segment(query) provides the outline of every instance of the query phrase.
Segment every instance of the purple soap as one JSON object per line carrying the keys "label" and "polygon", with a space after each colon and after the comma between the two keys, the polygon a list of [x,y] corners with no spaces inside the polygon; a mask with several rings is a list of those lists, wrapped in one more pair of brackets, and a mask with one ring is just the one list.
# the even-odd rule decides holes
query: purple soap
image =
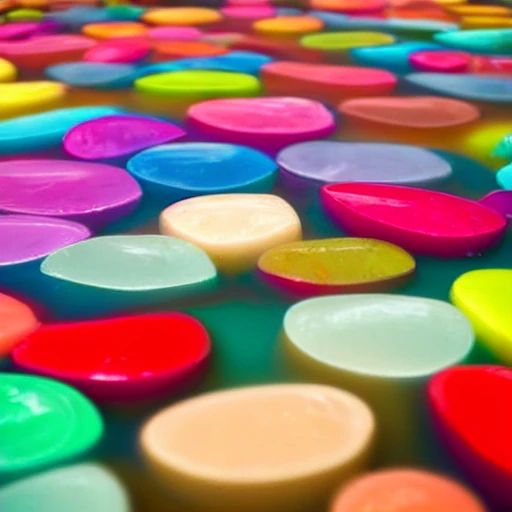
{"label": "purple soap", "polygon": [[32,160],[12,160],[0,162],[0,212],[59,217],[77,221],[96,229],[121,218],[132,212],[137,205],[142,195],[140,187],[134,178],[123,169],[109,165],[73,161],[42,159]]}
{"label": "purple soap", "polygon": [[510,221],[512,218],[512,190],[501,190],[497,191],[494,191],[488,194],[479,200],[480,203],[496,211],[504,216]]}
{"label": "purple soap", "polygon": [[67,153],[75,157],[87,160],[108,159],[131,154],[153,146],[158,145],[183,137],[186,133],[182,128],[169,122],[148,117],[133,115],[112,115],[87,121],[72,128],[64,137],[64,147]]}
{"label": "purple soap", "polygon": [[0,215],[0,238],[2,245],[0,253],[0,269],[13,265],[31,262],[45,257],[56,250],[91,237],[91,231],[84,225],[67,220],[49,217],[22,215]]}

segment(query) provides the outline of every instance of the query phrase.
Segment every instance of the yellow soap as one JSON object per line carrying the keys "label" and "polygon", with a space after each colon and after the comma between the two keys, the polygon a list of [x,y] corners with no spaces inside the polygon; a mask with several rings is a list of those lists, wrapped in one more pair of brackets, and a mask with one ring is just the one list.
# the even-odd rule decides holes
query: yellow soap
{"label": "yellow soap", "polygon": [[48,81],[35,81],[33,82],[23,82],[0,84],[0,116],[5,117],[27,113],[50,106],[57,102],[64,97],[66,91],[66,87],[63,83]]}
{"label": "yellow soap", "polygon": [[332,387],[312,384],[281,384],[237,389],[212,393],[189,399],[160,411],[143,428],[140,439],[143,454],[152,472],[174,495],[191,505],[190,510],[213,512],[304,512],[314,510],[324,510],[334,490],[341,484],[365,469],[370,455],[374,430],[374,418],[368,406],[353,394]]}
{"label": "yellow soap", "polygon": [[208,24],[217,22],[221,20],[222,16],[217,10],[208,8],[198,7],[168,7],[166,8],[158,8],[147,11],[141,18],[144,22],[155,25],[185,25],[183,26]]}
{"label": "yellow soap", "polygon": [[321,31],[324,25],[323,21],[313,16],[305,16],[281,16],[274,18],[264,19],[254,22],[253,29],[257,32],[270,35],[298,35]]}
{"label": "yellow soap", "polygon": [[7,60],[0,58],[0,82],[12,82],[16,80],[17,75],[17,71],[15,66]]}
{"label": "yellow soap", "polygon": [[203,249],[216,265],[218,271],[229,274],[237,274],[252,270],[256,265],[259,257],[267,250],[279,244],[300,240],[302,236],[301,223],[296,211],[285,201],[278,196],[265,194],[243,194],[237,193],[202,196],[184,200],[170,206],[161,213],[160,220],[160,230],[162,234],[186,240]]}
{"label": "yellow soap", "polygon": [[472,324],[479,342],[483,343],[487,349],[507,365],[512,365],[512,269],[485,269],[472,271],[462,275],[453,283],[450,294],[452,303],[465,314]]}
{"label": "yellow soap", "polygon": [[462,29],[481,29],[504,28],[508,28],[512,27],[512,19],[506,17],[500,16],[462,16],[460,24]]}

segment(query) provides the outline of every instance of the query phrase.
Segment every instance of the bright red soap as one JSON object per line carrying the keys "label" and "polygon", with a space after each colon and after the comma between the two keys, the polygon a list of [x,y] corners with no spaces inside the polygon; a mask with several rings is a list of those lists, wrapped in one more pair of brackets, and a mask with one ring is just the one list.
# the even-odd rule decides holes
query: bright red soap
{"label": "bright red soap", "polygon": [[76,387],[96,400],[103,402],[120,402],[131,400],[147,399],[171,394],[194,382],[205,368],[210,351],[210,341],[208,333],[201,323],[191,316],[177,312],[171,312],[74,323],[46,325],[27,337],[15,349],[12,354],[15,364],[27,371],[64,381]]}
{"label": "bright red soap", "polygon": [[332,218],[344,230],[353,235],[385,240],[412,252],[442,257],[464,257],[478,254],[501,240],[506,227],[506,219],[495,211],[474,201],[443,193],[423,189],[399,186],[364,183],[341,183],[324,186],[321,191],[321,199],[324,207]]}
{"label": "bright red soap", "polygon": [[420,71],[433,72],[464,72],[469,70],[472,60],[471,54],[465,52],[444,50],[435,51],[429,50],[431,51],[421,51],[413,54],[408,58],[414,68]]}
{"label": "bright red soap", "polygon": [[467,472],[477,486],[493,499],[506,507],[502,510],[512,510],[512,445],[510,438],[512,427],[512,409],[510,405],[512,394],[512,371],[508,368],[500,366],[469,366],[449,368],[433,376],[428,387],[428,398],[435,424],[442,439],[463,470]]}

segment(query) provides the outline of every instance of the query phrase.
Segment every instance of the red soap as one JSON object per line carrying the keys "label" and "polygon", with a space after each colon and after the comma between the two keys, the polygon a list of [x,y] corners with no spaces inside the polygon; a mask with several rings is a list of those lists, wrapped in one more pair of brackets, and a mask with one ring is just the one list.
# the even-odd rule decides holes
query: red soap
{"label": "red soap", "polygon": [[46,325],[27,337],[13,351],[13,361],[24,370],[64,381],[76,387],[96,400],[103,402],[118,402],[152,398],[173,393],[195,381],[205,368],[210,351],[209,334],[200,322],[187,314],[171,312],[75,323]]}
{"label": "red soap", "polygon": [[508,75],[512,74],[512,58],[507,56],[474,56],[472,66],[473,72],[477,74],[493,74]]}
{"label": "red soap", "polygon": [[477,254],[500,241],[506,227],[506,219],[495,211],[474,201],[443,193],[417,188],[389,185],[362,183],[343,183],[324,186],[321,191],[321,198],[323,205],[334,221],[340,225],[342,229],[353,235],[384,240],[393,243],[412,252],[442,257],[463,257]]}
{"label": "red soap", "polygon": [[420,71],[431,72],[464,72],[469,70],[471,64],[472,56],[467,52],[443,50],[436,51],[430,50],[432,51],[421,51],[413,54],[408,58],[414,68]]}
{"label": "red soap", "polygon": [[510,403],[512,396],[512,371],[508,368],[500,366],[468,366],[450,368],[433,376],[428,386],[428,399],[435,423],[441,438],[460,465],[474,481],[475,484],[492,498],[505,506],[504,510],[512,510],[512,444],[509,439],[512,428],[512,410]]}

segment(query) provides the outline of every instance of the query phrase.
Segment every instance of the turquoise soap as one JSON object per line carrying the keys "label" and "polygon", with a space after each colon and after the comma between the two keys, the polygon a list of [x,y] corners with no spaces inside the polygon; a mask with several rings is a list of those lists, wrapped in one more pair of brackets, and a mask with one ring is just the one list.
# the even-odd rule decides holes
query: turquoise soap
{"label": "turquoise soap", "polygon": [[128,64],[89,62],[70,62],[47,67],[45,73],[48,78],[73,86],[78,87],[112,89],[125,88],[130,87],[136,77],[136,67]]}
{"label": "turquoise soap", "polygon": [[365,47],[352,49],[349,53],[352,60],[356,63],[361,65],[382,68],[398,73],[405,73],[413,71],[409,61],[409,56],[419,51],[428,50],[441,50],[442,46],[432,43],[415,41],[399,43],[392,45],[388,45],[377,47]]}
{"label": "turquoise soap", "polygon": [[122,4],[117,5],[112,5],[105,8],[107,16],[110,21],[138,21],[146,9],[132,5]]}
{"label": "turquoise soap", "polygon": [[137,73],[138,77],[160,73],[175,71],[195,69],[204,70],[212,70],[243,73],[245,74],[258,75],[262,66],[274,60],[274,59],[265,55],[254,52],[246,51],[234,51],[227,54],[213,57],[209,57],[189,58],[147,65],[139,69]]}
{"label": "turquoise soap", "polygon": [[504,189],[508,190],[512,190],[512,164],[509,164],[498,171],[496,178],[499,185]]}
{"label": "turquoise soap", "polygon": [[496,55],[512,55],[512,29],[483,29],[481,30],[471,30],[457,31],[435,34],[434,39],[439,43],[448,46],[472,52]]}
{"label": "turquoise soap", "polygon": [[493,152],[493,156],[496,156],[507,160],[512,161],[512,133],[503,138],[499,143]]}
{"label": "turquoise soap", "polygon": [[462,99],[467,100],[500,103],[508,103],[512,102],[512,80],[508,77],[502,77],[479,75],[445,73],[413,73],[406,76],[405,80],[411,84],[421,87],[438,94],[451,96]]}
{"label": "turquoise soap", "polygon": [[0,122],[0,154],[34,151],[57,146],[61,143],[64,135],[73,127],[84,122],[103,117],[123,113],[120,109],[109,106],[87,106],[54,110],[32,115],[23,116]]}
{"label": "turquoise soap", "polygon": [[239,192],[265,193],[272,189],[276,177],[277,167],[275,161],[263,153],[246,146],[220,143],[173,143],[159,146],[143,151],[129,160],[126,169],[150,191],[176,200],[199,195]]}

